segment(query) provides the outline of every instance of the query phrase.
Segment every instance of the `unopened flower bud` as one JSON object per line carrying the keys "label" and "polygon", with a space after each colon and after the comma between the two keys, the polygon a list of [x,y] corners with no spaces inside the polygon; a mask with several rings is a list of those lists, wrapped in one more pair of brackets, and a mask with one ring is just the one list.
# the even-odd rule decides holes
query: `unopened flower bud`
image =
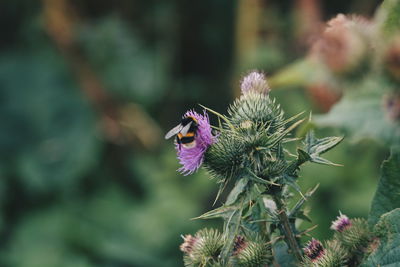
{"label": "unopened flower bud", "polygon": [[240,266],[255,267],[264,266],[269,263],[272,257],[271,248],[267,243],[262,240],[258,238],[255,240],[246,240],[243,236],[238,236],[235,240],[233,253],[234,259],[237,264],[236,266]]}
{"label": "unopened flower bud", "polygon": [[351,226],[351,222],[349,218],[345,215],[340,213],[340,217],[339,215],[336,220],[332,222],[330,229],[340,232],[344,231],[347,228]]}
{"label": "unopened flower bud", "polygon": [[243,94],[245,94],[249,92],[256,92],[264,94],[268,94],[270,90],[266,79],[264,74],[260,72],[256,71],[252,71],[244,77],[241,82],[241,90]]}
{"label": "unopened flower bud", "polygon": [[365,31],[361,29],[365,20],[355,17],[350,18],[341,14],[338,15],[327,23],[328,26],[322,34],[320,39],[312,46],[312,55],[314,56],[328,66],[331,71],[338,74],[349,73],[357,69],[364,62],[364,58],[366,58],[368,45],[366,44]]}

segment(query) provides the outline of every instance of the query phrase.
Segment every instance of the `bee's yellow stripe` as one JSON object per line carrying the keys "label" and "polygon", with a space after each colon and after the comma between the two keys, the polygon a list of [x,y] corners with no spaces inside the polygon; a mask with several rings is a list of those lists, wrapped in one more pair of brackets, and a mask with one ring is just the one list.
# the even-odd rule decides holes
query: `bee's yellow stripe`
{"label": "bee's yellow stripe", "polygon": [[190,118],[195,122],[198,123],[198,120],[192,116],[187,116]]}

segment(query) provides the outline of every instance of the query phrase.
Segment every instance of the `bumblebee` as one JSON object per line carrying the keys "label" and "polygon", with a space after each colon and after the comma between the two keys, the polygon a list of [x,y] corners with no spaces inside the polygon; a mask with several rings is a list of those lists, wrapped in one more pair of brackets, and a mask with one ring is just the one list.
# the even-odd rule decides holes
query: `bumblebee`
{"label": "bumblebee", "polygon": [[191,148],[196,146],[196,142],[195,139],[198,127],[198,123],[197,119],[191,116],[187,116],[182,119],[180,124],[176,126],[172,129],[165,135],[165,139],[168,139],[175,135],[176,135],[176,141],[179,145],[180,148],[181,144],[184,148]]}

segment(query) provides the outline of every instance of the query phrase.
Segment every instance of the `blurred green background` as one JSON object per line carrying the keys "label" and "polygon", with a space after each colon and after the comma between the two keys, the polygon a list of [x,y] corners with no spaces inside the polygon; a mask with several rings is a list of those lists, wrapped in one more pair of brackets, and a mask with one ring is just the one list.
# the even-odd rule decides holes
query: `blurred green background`
{"label": "blurred green background", "polygon": [[[356,13],[370,17],[380,2],[375,0],[320,1],[316,0],[270,1],[263,0],[206,1],[54,0],[1,0],[0,5],[0,152],[0,266],[34,267],[81,266],[183,266],[180,249],[181,234],[192,233],[203,226],[218,226],[221,222],[189,220],[210,209],[218,188],[203,170],[187,178],[175,172],[178,166],[172,141],[163,140],[164,133],[177,124],[182,114],[189,109],[201,110],[200,103],[222,113],[239,92],[239,79],[249,69],[261,69],[271,76],[281,68],[306,54],[310,43],[319,31],[321,23],[339,13]],[[384,146],[368,140],[358,143],[347,140],[326,157],[345,166],[335,167],[307,165],[301,173],[301,184],[304,190],[320,182],[320,188],[308,205],[312,209],[310,216],[318,227],[312,234],[318,238],[330,237],[331,233],[327,229],[340,210],[351,217],[367,215],[379,174],[380,163],[389,153]],[[272,94],[282,105],[288,116],[304,111],[316,114],[330,109],[326,99],[305,88],[272,88]],[[334,129],[320,129],[316,135],[323,136],[342,133]]]}

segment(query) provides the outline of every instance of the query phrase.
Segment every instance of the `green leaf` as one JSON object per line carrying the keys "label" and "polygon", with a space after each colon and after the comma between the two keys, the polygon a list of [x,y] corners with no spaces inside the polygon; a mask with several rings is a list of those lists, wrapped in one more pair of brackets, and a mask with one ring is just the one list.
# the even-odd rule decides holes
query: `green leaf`
{"label": "green leaf", "polygon": [[391,154],[388,160],[384,161],[381,168],[381,177],[379,182],[378,187],[372,202],[371,209],[369,216],[369,221],[370,225],[374,225],[379,219],[381,215],[394,209],[400,207],[400,150],[398,147],[391,150]]}
{"label": "green leaf", "polygon": [[295,205],[292,209],[289,214],[289,217],[297,217],[298,213],[300,212],[302,207],[308,198],[310,198],[317,189],[318,189],[319,185],[318,183],[317,185],[313,187],[313,188],[309,190],[304,194],[304,198],[300,198],[300,199]]}
{"label": "green leaf", "polygon": [[[352,90],[347,92],[340,102],[333,107],[330,112],[324,115],[314,116],[314,121],[318,126],[331,127],[338,127],[345,131],[345,133],[352,137],[356,142],[365,139],[374,139],[380,142],[391,144],[400,144],[400,128],[398,124],[392,122],[388,119],[382,106],[382,96],[385,90],[383,82],[376,81],[362,84],[361,88],[351,88]],[[376,88],[380,89],[378,92]]]}
{"label": "green leaf", "polygon": [[297,86],[302,85],[304,86],[309,85],[324,79],[325,75],[326,76],[323,65],[314,60],[303,59],[297,61],[281,70],[271,77],[269,78],[268,82],[271,88],[287,87],[292,86]]}
{"label": "green leaf", "polygon": [[374,231],[377,235],[377,239],[373,242],[378,246],[371,246],[373,251],[360,266],[365,267],[388,266],[400,266],[400,209],[396,209],[392,211],[387,213],[382,216],[377,224],[374,228]]}
{"label": "green leaf", "polygon": [[307,152],[303,150],[298,148],[297,151],[297,159],[292,161],[288,167],[287,168],[286,172],[290,175],[294,174],[299,167],[300,166],[306,162],[309,161],[311,161],[312,158],[311,157]]}
{"label": "green leaf", "polygon": [[303,160],[304,162],[306,156],[305,153],[307,153],[309,157],[309,161],[320,164],[331,165],[338,166],[338,164],[333,163],[319,156],[325,153],[333,148],[339,144],[343,139],[343,137],[327,137],[319,139],[315,137],[314,132],[310,131],[306,136],[304,141],[305,151],[300,150],[302,154]]}
{"label": "green leaf", "polygon": [[238,197],[245,189],[248,183],[248,178],[242,178],[236,182],[235,186],[229,194],[226,201],[225,205],[230,205],[234,204]]}
{"label": "green leaf", "polygon": [[207,212],[200,216],[191,219],[206,219],[223,218],[225,219],[230,217],[239,207],[236,205],[232,206],[223,205],[223,206]]}
{"label": "green leaf", "polygon": [[223,261],[227,262],[231,252],[235,238],[237,235],[239,230],[242,213],[242,208],[240,208],[231,213],[231,214],[224,224],[224,232],[225,242],[220,255]]}

